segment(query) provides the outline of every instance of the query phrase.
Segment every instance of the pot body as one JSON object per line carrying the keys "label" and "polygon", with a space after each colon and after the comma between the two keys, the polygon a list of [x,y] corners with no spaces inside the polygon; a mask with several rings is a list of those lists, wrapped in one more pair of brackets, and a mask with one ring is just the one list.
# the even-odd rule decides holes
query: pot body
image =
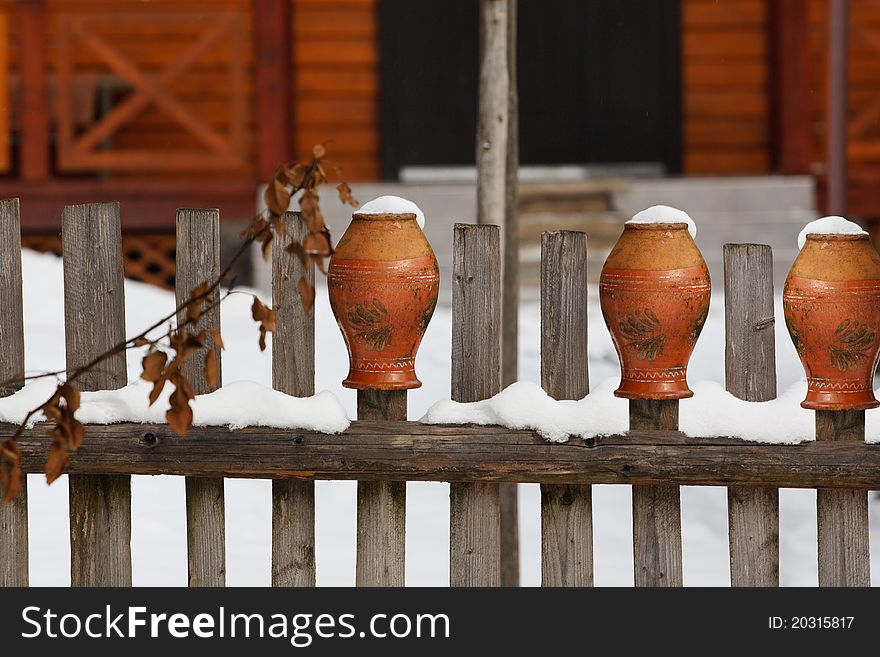
{"label": "pot body", "polygon": [[711,292],[709,271],[685,224],[626,224],[623,233],[605,263],[600,278],[600,306],[621,363],[621,383],[614,395],[631,399],[682,399],[693,395],[687,384],[687,365],[708,314]]}
{"label": "pot body", "polygon": [[880,406],[873,393],[873,378],[880,352],[880,257],[865,235],[812,235],[807,236],[804,246],[794,263],[785,283],[783,301],[786,324],[807,375],[808,391],[801,407],[817,410],[858,410]]}
{"label": "pot body", "polygon": [[386,390],[409,389],[422,386],[415,373],[416,352],[435,308],[439,290],[439,267],[434,253],[412,214],[354,214],[352,222],[340,240],[329,264],[328,283],[331,306],[346,343],[350,359],[350,370],[342,385],[349,388]]}

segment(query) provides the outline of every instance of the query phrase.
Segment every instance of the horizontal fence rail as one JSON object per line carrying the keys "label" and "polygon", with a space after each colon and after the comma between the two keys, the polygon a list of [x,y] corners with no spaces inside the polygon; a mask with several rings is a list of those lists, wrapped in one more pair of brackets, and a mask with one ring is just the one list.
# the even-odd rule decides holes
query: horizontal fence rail
{"label": "horizontal fence rail", "polygon": [[[225,584],[224,477],[272,479],[272,581],[274,586],[315,586],[315,480],[358,480],[356,581],[360,586],[405,584],[406,481],[450,481],[450,585],[495,586],[501,582],[500,483],[541,483],[542,582],[549,587],[593,584],[592,484],[632,484],[635,584],[677,586],[682,584],[680,485],[728,486],[731,584],[776,586],[779,578],[779,487],[818,488],[819,585],[869,585],[867,491],[880,488],[880,446],[864,443],[864,412],[817,413],[817,441],[796,445],[760,444],[725,436],[689,437],[678,431],[678,402],[631,402],[628,432],[550,445],[535,433],[494,426],[430,425],[406,421],[406,393],[360,391],[357,422],[339,436],[290,429],[193,427],[187,437],[179,437],[166,426],[126,423],[88,427],[84,444],[69,456],[72,584],[77,585],[131,585],[131,474],[187,476],[187,543],[190,585]],[[65,301],[68,367],[73,368],[120,339],[124,333],[124,294],[121,275],[120,214],[117,203],[67,207],[64,212]],[[455,225],[453,276],[452,398],[476,402],[499,391],[501,383],[501,237],[497,226]],[[585,234],[555,230],[542,236],[541,385],[556,399],[578,399],[589,393]],[[776,397],[771,249],[762,245],[725,246],[726,367],[728,391],[744,400],[761,401]],[[278,316],[273,342],[273,387],[288,394],[306,396],[315,392],[315,313],[305,310],[295,288],[301,275],[315,276],[277,247],[273,255],[273,304]],[[18,202],[0,200],[0,338],[4,347],[0,363],[7,396],[19,389],[24,355]],[[217,211],[186,209],[178,214],[178,299],[219,268]],[[27,490],[0,511],[0,586],[28,585]],[[26,473],[42,473],[48,453],[47,425],[38,424],[21,435],[22,467]],[[82,379],[82,389],[115,389],[137,374],[126,371],[123,357],[99,374]],[[297,215],[288,212],[280,247],[305,235]],[[220,327],[220,307],[202,319],[207,328]],[[17,427],[0,423],[0,441],[13,435]],[[195,371],[190,374],[202,394],[211,388]]]}
{"label": "horizontal fence rail", "polygon": [[[750,443],[734,437],[693,438],[676,431],[639,431],[550,445],[536,433],[494,426],[428,425],[412,422],[354,422],[346,432],[336,435],[256,427],[232,430],[216,427],[193,427],[187,437],[178,437],[164,425],[120,424],[88,427],[87,441],[70,456],[68,472],[88,474],[170,474],[191,476],[261,478],[294,477],[306,480],[374,480],[393,479],[417,481],[606,484],[756,485],[783,487],[880,488],[880,445],[813,442],[796,445]],[[21,438],[22,462],[26,472],[42,472],[47,444],[44,427],[36,426]],[[0,427],[0,438],[12,433],[13,426]]]}

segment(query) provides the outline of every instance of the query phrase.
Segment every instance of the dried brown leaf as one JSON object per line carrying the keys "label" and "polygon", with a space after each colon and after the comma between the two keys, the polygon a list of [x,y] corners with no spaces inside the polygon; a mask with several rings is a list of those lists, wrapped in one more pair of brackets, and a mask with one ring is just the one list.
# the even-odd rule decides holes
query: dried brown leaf
{"label": "dried brown leaf", "polygon": [[276,176],[268,185],[264,194],[264,199],[267,207],[273,215],[279,216],[286,212],[290,204],[290,192],[285,183]]}
{"label": "dried brown leaf", "polygon": [[164,369],[167,361],[167,354],[162,351],[153,351],[144,356],[142,363],[143,371],[140,377],[146,381],[157,382],[162,378]]}
{"label": "dried brown leaf", "polygon": [[67,450],[60,440],[56,439],[50,446],[45,467],[45,472],[47,483],[51,484],[63,473],[68,461],[68,455]]}
{"label": "dried brown leaf", "polygon": [[262,248],[262,256],[265,262],[269,261],[271,254],[271,247],[273,240],[273,234],[270,233],[268,237],[263,241]]}
{"label": "dried brown leaf", "polygon": [[204,374],[209,386],[216,387],[219,381],[219,369],[217,357],[215,350],[211,349],[208,349],[205,354],[204,363]]}
{"label": "dried brown leaf", "polygon": [[0,486],[3,492],[3,501],[7,503],[10,502],[18,496],[22,487],[22,478],[20,466],[20,451],[15,440],[10,438],[0,445]]}
{"label": "dried brown leaf", "polygon": [[326,156],[326,150],[324,144],[316,144],[313,148],[312,154],[315,159],[320,159]]}
{"label": "dried brown leaf", "polygon": [[167,381],[167,379],[163,377],[155,381],[152,389],[149,395],[149,406],[153,405],[159,397]]}
{"label": "dried brown leaf", "polygon": [[225,346],[220,331],[216,329],[212,329],[212,335],[214,342],[221,350],[225,350]]}
{"label": "dried brown leaf", "polygon": [[352,196],[352,191],[346,182],[340,182],[336,187],[339,194],[339,198],[341,202],[355,208],[359,207],[359,202]]}
{"label": "dried brown leaf", "polygon": [[315,299],[315,286],[306,276],[302,276],[298,283],[298,289],[305,311],[308,312],[312,309]]}
{"label": "dried brown leaf", "polygon": [[294,189],[298,189],[302,186],[307,170],[303,164],[297,163],[292,167],[286,168],[283,170],[287,181]]}
{"label": "dried brown leaf", "polygon": [[189,401],[181,387],[177,387],[170,397],[170,407],[166,413],[166,418],[170,428],[176,433],[181,436],[185,436],[192,425],[193,417],[193,412],[189,405]]}

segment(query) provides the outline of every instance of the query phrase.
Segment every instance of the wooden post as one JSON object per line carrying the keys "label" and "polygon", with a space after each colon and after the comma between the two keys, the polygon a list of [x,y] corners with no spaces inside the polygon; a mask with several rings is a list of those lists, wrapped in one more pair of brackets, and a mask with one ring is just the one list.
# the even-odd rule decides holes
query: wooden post
{"label": "wooden post", "polygon": [[[359,481],[357,493],[357,535],[356,586],[386,586],[401,587],[405,585],[405,543],[406,481]],[[405,420],[407,413],[407,391],[358,390],[358,420]]]}
{"label": "wooden post", "polygon": [[[501,388],[501,237],[499,226],[456,224],[454,228],[453,265],[452,368],[452,399],[461,402],[479,401],[495,395]],[[501,582],[501,543],[499,486],[493,483],[451,483],[450,488],[450,586],[499,586]]]}
{"label": "wooden post", "polygon": [[[71,372],[125,339],[125,317],[120,213],[118,202],[64,207],[62,215],[62,244],[64,260],[65,331],[67,371]],[[70,475],[69,481],[71,564],[71,586],[131,586],[131,508],[130,477],[125,475]],[[75,384],[82,391],[118,389],[127,383],[126,357],[123,352],[105,360],[102,366],[82,375]]]}
{"label": "wooden post", "polygon": [[[871,585],[870,578],[868,492],[863,489],[821,489],[817,491],[818,540],[818,578],[820,587],[867,587]],[[865,438],[865,411],[816,411],[816,441],[864,443]]]}
{"label": "wooden post", "polygon": [[770,27],[770,45],[768,52],[770,63],[773,107],[771,132],[773,137],[774,167],[778,172],[785,174],[809,174],[812,160],[812,145],[813,141],[810,98],[811,88],[809,69],[810,56],[808,0],[776,0],[767,3]]}
{"label": "wooden post", "polygon": [[829,45],[828,86],[827,141],[828,146],[827,165],[828,188],[826,214],[846,216],[847,203],[847,161],[849,45],[849,0],[829,0],[829,27],[828,31]]}
{"label": "wooden post", "polygon": [[[632,485],[635,586],[673,587],[682,585],[682,562],[680,488],[676,485]],[[679,405],[677,400],[629,400],[630,431],[677,430]]]}
{"label": "wooden post", "polygon": [[[22,387],[24,370],[24,342],[19,202],[17,198],[0,201],[0,342],[3,346],[0,359],[0,397],[6,397]],[[27,486],[25,482],[18,497],[9,504],[0,503],[0,587],[20,587],[28,585],[28,549]]]}
{"label": "wooden post", "polygon": [[[724,263],[726,344],[725,359],[726,389],[738,398],[754,402],[767,401],[776,397],[775,334],[772,249],[765,244],[726,244],[723,251]],[[728,487],[730,569],[732,586],[779,586],[779,514],[778,489],[766,487]]]}
{"label": "wooden post", "polygon": [[[300,259],[284,251],[291,242],[302,242],[307,232],[302,222],[295,213],[286,213],[283,218],[287,229],[285,235],[277,235],[272,254],[272,277],[273,305],[277,313],[276,328],[272,337],[273,388],[290,395],[307,396],[314,394],[315,356],[315,325],[314,310],[305,311],[298,289],[298,282],[304,273],[314,282],[314,265],[304,272]],[[286,586],[316,586],[315,557],[315,515],[314,482],[294,479],[277,479],[272,481],[272,585],[277,587]]]}
{"label": "wooden post", "polygon": [[292,21],[290,0],[253,0],[254,29],[253,33],[255,86],[258,166],[257,171],[260,180],[268,182],[278,168],[293,157],[292,68],[293,53],[291,39]]}
{"label": "wooden post", "polygon": [[[543,233],[541,257],[541,378],[543,390],[556,399],[581,399],[589,393],[588,353],[588,303],[587,288],[584,284],[587,268],[587,237],[583,232],[557,231]],[[547,586],[593,586],[593,547],[591,486],[579,485],[541,485],[542,585]]]}
{"label": "wooden post", "polygon": [[[225,586],[225,515],[224,482],[223,478],[202,478],[188,477],[185,482],[186,490],[187,533],[189,587]],[[181,209],[176,212],[176,302],[181,306],[199,284],[214,281],[220,272],[220,212],[215,209]],[[213,392],[222,380],[221,351],[213,339],[212,331],[219,331],[221,324],[220,306],[216,305],[204,313],[197,324],[187,329],[194,335],[206,330],[206,346],[189,356],[184,365],[183,371],[197,395]],[[214,350],[218,366],[218,385],[210,385],[204,373],[204,359],[208,350]],[[209,300],[210,305],[219,302],[219,290],[215,290]],[[185,311],[178,315],[178,322],[185,321]]]}
{"label": "wooden post", "polygon": [[49,125],[46,47],[44,36],[44,27],[46,23],[45,0],[21,0],[18,4],[18,24],[17,37],[19,45],[19,78],[21,82],[20,131],[21,142],[19,170],[21,178],[29,181],[46,179],[50,174],[49,153]]}
{"label": "wooden post", "polygon": [[[495,224],[503,227],[502,310],[502,385],[508,385],[517,380],[518,298],[519,293],[517,213],[516,209],[518,156],[516,70],[516,0],[480,0],[480,56],[478,116],[476,154],[477,170],[477,219],[479,224]],[[517,488],[515,484],[503,484],[500,489],[502,549],[502,585],[515,587],[519,581]]]}

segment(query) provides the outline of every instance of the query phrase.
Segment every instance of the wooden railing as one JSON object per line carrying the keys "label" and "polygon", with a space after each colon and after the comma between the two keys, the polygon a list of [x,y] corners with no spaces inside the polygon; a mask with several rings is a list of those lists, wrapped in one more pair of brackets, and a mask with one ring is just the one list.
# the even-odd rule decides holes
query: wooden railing
{"label": "wooden railing", "polygon": [[[283,429],[196,427],[183,439],[163,425],[120,424],[88,427],[85,443],[69,457],[72,585],[131,585],[130,474],[185,475],[190,585],[225,584],[223,477],[272,478],[272,581],[275,586],[315,585],[315,479],[358,480],[356,581],[360,586],[404,584],[406,481],[450,481],[450,582],[454,585],[497,585],[500,581],[499,482],[541,483],[542,575],[544,585],[572,586],[593,584],[591,484],[632,484],[636,585],[682,585],[680,485],[723,485],[729,487],[731,583],[738,585],[778,586],[778,487],[818,487],[819,584],[824,585],[869,585],[867,493],[880,485],[880,446],[864,443],[864,412],[817,413],[817,441],[799,445],[754,444],[730,436],[686,437],[677,430],[678,402],[633,402],[630,407],[631,432],[550,445],[534,433],[497,427],[435,426],[405,421],[406,393],[367,391],[358,394],[358,420],[342,436]],[[65,302],[68,367],[85,361],[122,338],[125,332],[118,204],[67,207],[64,214]],[[497,226],[455,226],[453,289],[452,396],[461,402],[489,397],[500,388],[500,232]],[[542,384],[556,398],[579,398],[588,393],[586,238],[581,232],[549,232],[542,239]],[[772,262],[769,246],[728,244],[725,248],[727,387],[736,396],[755,401],[775,397]],[[286,241],[303,237],[299,220],[287,214],[288,233],[273,254],[273,299],[278,319],[273,341],[273,386],[282,392],[303,396],[314,392],[314,316],[305,312],[295,289],[301,266],[283,252]],[[18,202],[0,202],[0,381],[20,375],[24,365]],[[193,210],[178,212],[178,294],[218,271],[218,212]],[[0,509],[0,586],[28,584],[27,497],[26,493]],[[41,472],[47,456],[46,427],[28,429],[20,441],[25,472]],[[122,357],[85,382],[88,389],[121,387],[129,377]],[[210,389],[197,371],[189,373],[201,394]],[[219,307],[203,319],[207,326],[219,326]],[[13,434],[15,426],[2,425],[0,439]]]}

